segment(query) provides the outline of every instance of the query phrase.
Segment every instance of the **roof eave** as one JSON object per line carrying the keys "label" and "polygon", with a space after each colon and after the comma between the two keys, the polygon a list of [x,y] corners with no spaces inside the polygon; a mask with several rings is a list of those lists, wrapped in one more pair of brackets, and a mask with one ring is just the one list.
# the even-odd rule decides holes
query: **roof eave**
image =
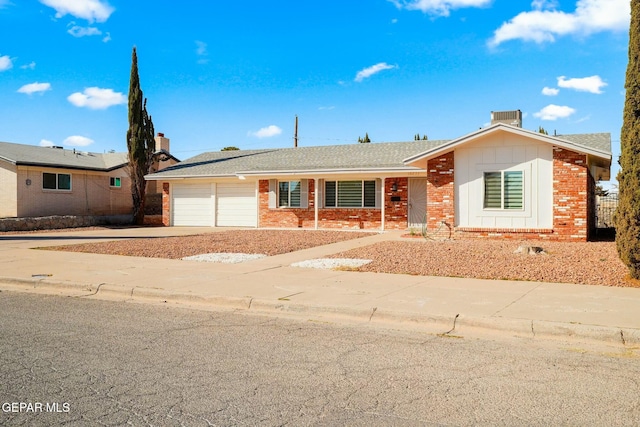
{"label": "roof eave", "polygon": [[172,180],[195,179],[199,179],[222,178],[236,178],[238,175],[234,173],[230,174],[203,174],[175,175],[161,174],[156,173],[152,174],[144,175],[144,179],[150,181]]}
{"label": "roof eave", "polygon": [[107,168],[86,167],[69,165],[64,165],[52,163],[38,162],[32,162],[16,161],[12,163],[18,166],[28,166],[43,167],[59,169],[83,170],[92,171],[105,172],[109,172],[123,167],[127,165],[127,163],[123,163],[118,165]]}
{"label": "roof eave", "polygon": [[419,172],[424,171],[420,168],[408,166],[400,166],[398,167],[391,167],[369,168],[364,167],[358,168],[309,169],[279,170],[251,171],[240,171],[236,172],[236,175],[240,176],[265,176],[288,175],[326,175],[349,174],[360,174],[373,173],[388,174],[408,172]]}

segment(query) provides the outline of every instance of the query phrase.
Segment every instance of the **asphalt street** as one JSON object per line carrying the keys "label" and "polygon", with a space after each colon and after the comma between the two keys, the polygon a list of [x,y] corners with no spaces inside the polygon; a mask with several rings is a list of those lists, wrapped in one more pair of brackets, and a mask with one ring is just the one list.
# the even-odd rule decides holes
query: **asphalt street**
{"label": "asphalt street", "polygon": [[554,425],[607,426],[640,424],[640,366],[636,349],[582,346],[521,338],[479,339],[331,323],[291,320],[230,311],[201,311],[169,306],[95,300],[83,297],[48,296],[1,291],[0,302],[0,425],[274,425]]}

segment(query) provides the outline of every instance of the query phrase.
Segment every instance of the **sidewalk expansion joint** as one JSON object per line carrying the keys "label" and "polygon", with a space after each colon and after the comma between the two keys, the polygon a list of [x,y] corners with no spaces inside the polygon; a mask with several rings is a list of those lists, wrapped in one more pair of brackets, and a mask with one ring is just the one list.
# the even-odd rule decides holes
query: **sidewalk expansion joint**
{"label": "sidewalk expansion joint", "polygon": [[539,283],[538,285],[530,289],[522,295],[511,302],[491,315],[490,317],[495,317],[500,313],[516,303],[521,300],[527,296],[532,292],[538,288],[543,285],[543,283]]}
{"label": "sidewalk expansion joint", "polygon": [[289,299],[290,297],[298,295],[304,293],[302,290],[301,292],[299,292],[288,295],[281,297],[278,298],[279,301],[288,301],[291,299]]}

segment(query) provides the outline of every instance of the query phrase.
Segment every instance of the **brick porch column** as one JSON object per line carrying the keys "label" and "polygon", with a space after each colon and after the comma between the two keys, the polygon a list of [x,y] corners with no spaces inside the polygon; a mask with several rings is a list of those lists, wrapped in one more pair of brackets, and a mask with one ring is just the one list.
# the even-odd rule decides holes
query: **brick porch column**
{"label": "brick porch column", "polygon": [[170,184],[166,182],[162,184],[162,224],[165,226],[170,226]]}
{"label": "brick porch column", "polygon": [[[428,161],[427,174],[427,232],[434,232],[439,229],[448,236],[449,230],[453,231],[455,217],[454,194],[454,152],[451,151]],[[441,225],[441,221],[445,221],[446,225]]]}
{"label": "brick porch column", "polygon": [[562,239],[585,241],[588,239],[589,221],[589,172],[587,166],[586,155],[560,148],[554,146],[553,151],[553,230]]}

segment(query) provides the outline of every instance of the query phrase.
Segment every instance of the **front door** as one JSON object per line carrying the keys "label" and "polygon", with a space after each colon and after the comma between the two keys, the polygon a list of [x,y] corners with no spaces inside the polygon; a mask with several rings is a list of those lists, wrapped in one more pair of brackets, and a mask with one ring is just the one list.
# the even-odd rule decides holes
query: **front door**
{"label": "front door", "polygon": [[408,210],[408,225],[409,229],[415,229],[415,231],[421,231],[426,224],[427,204],[427,178],[409,178]]}

